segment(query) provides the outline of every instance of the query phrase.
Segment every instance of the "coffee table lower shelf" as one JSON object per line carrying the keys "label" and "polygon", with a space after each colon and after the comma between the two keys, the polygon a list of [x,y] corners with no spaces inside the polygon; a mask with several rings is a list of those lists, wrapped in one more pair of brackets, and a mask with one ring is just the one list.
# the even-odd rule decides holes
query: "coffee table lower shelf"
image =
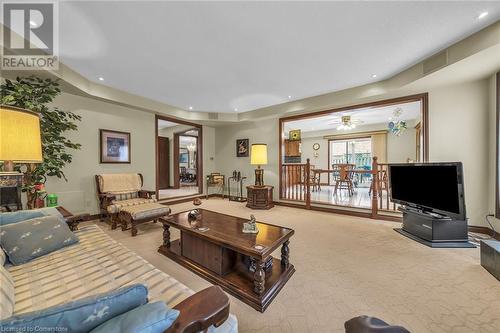
{"label": "coffee table lower shelf", "polygon": [[253,273],[248,271],[247,267],[240,261],[233,267],[232,271],[224,275],[220,275],[210,270],[190,259],[183,256],[181,250],[179,239],[172,241],[169,247],[163,245],[159,247],[158,252],[164,255],[212,283],[218,285],[230,294],[244,302],[260,312],[264,312],[295,271],[294,265],[290,264],[286,267],[282,266],[280,260],[273,258],[273,267],[266,271],[265,290],[260,296],[254,290]]}

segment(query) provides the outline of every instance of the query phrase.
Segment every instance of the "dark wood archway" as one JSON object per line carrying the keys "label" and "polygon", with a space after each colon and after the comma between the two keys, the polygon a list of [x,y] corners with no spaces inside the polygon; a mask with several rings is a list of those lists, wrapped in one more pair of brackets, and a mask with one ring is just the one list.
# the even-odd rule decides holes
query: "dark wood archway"
{"label": "dark wood archway", "polygon": [[[422,156],[423,162],[427,162],[429,158],[429,137],[428,128],[429,124],[428,115],[428,92],[419,94],[377,101],[314,112],[294,115],[285,117],[279,119],[279,127],[278,136],[279,147],[278,151],[279,157],[279,193],[280,200],[287,200],[282,203],[291,206],[297,206],[312,209],[309,182],[305,182],[305,190],[297,190],[301,193],[292,193],[291,197],[284,189],[287,188],[282,179],[284,174],[291,177],[293,184],[293,176],[299,174],[309,179],[310,175],[310,165],[309,160],[305,163],[285,164],[283,160],[283,154],[285,143],[285,139],[283,134],[285,122],[303,119],[307,119],[324,116],[329,114],[361,108],[368,109],[379,107],[411,102],[421,102],[421,112],[422,119],[419,128],[422,134]],[[362,212],[356,207],[344,206],[340,209],[336,208],[327,208],[321,205],[315,208],[349,215],[369,217],[378,219],[399,220],[399,217],[380,215],[376,196],[372,194],[372,205],[370,210]],[[378,163],[376,156],[372,164],[373,176],[376,176],[379,168],[385,168],[387,164]]]}

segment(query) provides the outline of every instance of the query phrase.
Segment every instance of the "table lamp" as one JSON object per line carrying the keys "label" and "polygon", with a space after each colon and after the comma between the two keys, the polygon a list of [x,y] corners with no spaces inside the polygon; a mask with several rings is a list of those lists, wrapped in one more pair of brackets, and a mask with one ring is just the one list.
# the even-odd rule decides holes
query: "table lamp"
{"label": "table lamp", "polygon": [[37,113],[26,110],[12,107],[0,106],[0,161],[4,161],[3,171],[8,172],[13,172],[14,162],[21,163],[38,163],[42,162],[42,152],[40,128],[40,119]]}
{"label": "table lamp", "polygon": [[267,145],[259,143],[260,144],[251,144],[251,165],[257,165],[257,169],[255,169],[255,186],[260,186],[260,187],[264,186],[264,182],[263,178],[264,170],[259,167],[262,165],[267,165]]}

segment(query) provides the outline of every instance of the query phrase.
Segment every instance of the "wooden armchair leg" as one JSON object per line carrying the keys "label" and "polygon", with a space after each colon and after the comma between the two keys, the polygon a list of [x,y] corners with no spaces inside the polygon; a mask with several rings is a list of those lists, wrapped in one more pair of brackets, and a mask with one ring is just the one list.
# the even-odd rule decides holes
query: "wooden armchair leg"
{"label": "wooden armchair leg", "polygon": [[118,218],[116,214],[110,214],[111,228],[113,230],[115,230],[117,227],[117,222],[118,222],[117,220]]}
{"label": "wooden armchair leg", "polygon": [[173,308],[180,311],[179,316],[172,326],[163,333],[191,333],[205,331],[212,325],[216,327],[220,326],[228,318],[230,306],[228,297],[219,286],[212,286],[197,293],[186,299]]}

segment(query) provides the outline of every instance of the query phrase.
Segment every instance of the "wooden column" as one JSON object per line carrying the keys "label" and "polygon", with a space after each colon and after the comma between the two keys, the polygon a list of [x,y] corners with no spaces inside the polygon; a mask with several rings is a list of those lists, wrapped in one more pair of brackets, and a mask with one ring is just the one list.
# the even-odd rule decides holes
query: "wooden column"
{"label": "wooden column", "polygon": [[306,177],[305,181],[306,185],[306,207],[307,209],[311,209],[311,183],[310,185],[309,180],[311,177],[311,164],[309,160],[310,159],[307,159],[306,166]]}
{"label": "wooden column", "polygon": [[289,266],[289,242],[288,240],[284,242],[281,249],[281,264],[286,268],[290,267]]}
{"label": "wooden column", "polygon": [[372,166],[372,208],[371,217],[373,218],[377,218],[378,214],[378,191],[379,193],[378,185],[379,187],[378,180],[378,161],[377,163],[378,158],[375,156],[373,157]]}
{"label": "wooden column", "polygon": [[254,279],[254,291],[259,295],[263,294],[265,290],[265,279],[266,275],[264,270],[265,262],[259,259],[256,259],[255,264],[256,270],[255,268]]}

